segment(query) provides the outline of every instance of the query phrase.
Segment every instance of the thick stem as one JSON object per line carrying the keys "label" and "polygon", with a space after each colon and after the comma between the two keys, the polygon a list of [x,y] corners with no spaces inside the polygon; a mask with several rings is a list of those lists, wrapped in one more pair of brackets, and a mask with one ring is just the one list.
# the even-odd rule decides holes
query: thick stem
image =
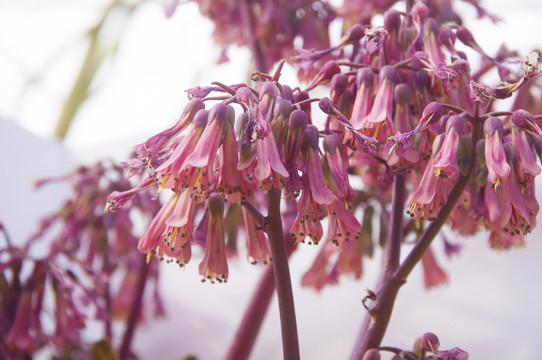
{"label": "thick stem", "polygon": [[279,309],[283,347],[283,357],[287,360],[296,360],[300,359],[295,309],[289,268],[288,263],[288,257],[283,234],[280,208],[281,196],[280,190],[273,189],[268,192],[268,212],[267,222],[264,228],[269,240],[272,259],[272,264],[275,279]]}
{"label": "thick stem", "polygon": [[142,303],[146,282],[150,267],[146,260],[146,256],[142,256],[137,283],[137,287],[135,291],[134,298],[127,321],[126,328],[119,352],[119,356],[120,360],[129,359],[131,344],[138,319],[140,315]]}

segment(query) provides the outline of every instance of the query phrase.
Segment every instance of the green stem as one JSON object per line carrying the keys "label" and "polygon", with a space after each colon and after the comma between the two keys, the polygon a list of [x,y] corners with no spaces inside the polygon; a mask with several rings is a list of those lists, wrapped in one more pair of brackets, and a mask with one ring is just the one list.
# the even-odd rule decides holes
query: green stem
{"label": "green stem", "polygon": [[56,125],[54,132],[54,136],[59,139],[64,139],[73,120],[78,110],[87,97],[90,84],[96,73],[103,59],[103,54],[100,53],[98,35],[107,18],[113,9],[118,5],[118,0],[113,0],[104,11],[100,20],[89,32],[89,43],[85,57],[77,77],[68,96],[63,106],[62,111]]}

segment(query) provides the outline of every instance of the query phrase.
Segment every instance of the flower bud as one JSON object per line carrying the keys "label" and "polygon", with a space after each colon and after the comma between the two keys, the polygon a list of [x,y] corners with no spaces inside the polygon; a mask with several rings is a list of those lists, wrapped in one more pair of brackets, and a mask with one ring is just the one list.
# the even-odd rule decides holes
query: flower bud
{"label": "flower bud", "polygon": [[504,131],[502,122],[499,118],[495,117],[492,117],[485,121],[484,126],[484,133],[488,136],[492,136],[496,131],[498,132],[498,136],[502,138],[503,134]]}
{"label": "flower bud", "polygon": [[458,134],[462,134],[464,129],[465,123],[464,119],[460,116],[456,115],[454,115],[450,117],[446,123],[446,132],[450,131],[451,127]]}
{"label": "flower bud", "polygon": [[369,349],[364,355],[362,359],[363,360],[381,360],[381,356],[378,350],[376,349]]}
{"label": "flower bud", "polygon": [[347,90],[349,84],[348,83],[348,77],[343,74],[339,73],[334,75],[332,79],[330,84],[331,90],[331,98],[338,100],[341,95]]}
{"label": "flower bud", "polygon": [[416,23],[420,24],[426,20],[429,15],[429,11],[427,6],[421,2],[417,2],[412,8],[411,13],[413,18]]}
{"label": "flower bud", "polygon": [[384,28],[390,33],[398,33],[400,29],[401,25],[401,15],[398,11],[394,10],[388,10],[384,15]]}
{"label": "flower bud", "polygon": [[346,32],[341,41],[342,44],[349,44],[357,42],[364,36],[364,28],[363,26],[359,24],[354,24],[356,25],[351,26]]}
{"label": "flower bud", "polygon": [[410,100],[410,88],[407,84],[403,83],[399,83],[401,84],[396,85],[394,91],[394,98],[396,102],[397,103],[401,105],[401,106],[408,105]]}
{"label": "flower bud", "polygon": [[335,115],[339,112],[337,108],[330,98],[325,97],[320,100],[318,104],[320,109],[325,113],[329,115]]}
{"label": "flower bud", "polygon": [[401,31],[400,38],[401,48],[403,52],[407,51],[410,48],[416,37],[417,33],[416,29],[413,27],[406,27]]}
{"label": "flower bud", "polygon": [[380,81],[382,82],[385,80],[392,84],[393,84],[397,83],[399,79],[399,75],[397,70],[394,66],[386,65],[381,68],[380,73]]}
{"label": "flower bud", "polygon": [[512,122],[519,128],[523,130],[532,135],[535,135],[542,138],[542,131],[538,125],[533,115],[528,112],[524,110],[518,110],[513,113],[511,118]]}
{"label": "flower bud", "polygon": [[472,141],[471,137],[466,135],[462,135],[459,140],[457,160],[461,171],[462,175],[466,176],[470,168],[472,160],[471,156],[472,152]]}
{"label": "flower bud", "polygon": [[426,351],[433,352],[438,351],[440,344],[438,337],[435,334],[431,333],[427,333],[422,336],[422,341],[421,345],[422,349]]}
{"label": "flower bud", "polygon": [[482,187],[486,184],[487,180],[488,172],[486,165],[485,154],[485,139],[479,139],[476,145],[475,153],[477,164],[476,162],[475,178],[477,187]]}
{"label": "flower bud", "polygon": [[209,213],[212,218],[217,217],[222,217],[224,212],[224,200],[223,196],[217,193],[212,193],[214,194],[211,194],[208,200],[208,205]]}

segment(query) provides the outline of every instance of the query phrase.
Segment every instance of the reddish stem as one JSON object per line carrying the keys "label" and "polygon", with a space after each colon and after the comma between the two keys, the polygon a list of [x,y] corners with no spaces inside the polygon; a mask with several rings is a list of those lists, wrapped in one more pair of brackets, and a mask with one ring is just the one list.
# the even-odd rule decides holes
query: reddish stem
{"label": "reddish stem", "polygon": [[300,359],[296,319],[294,301],[288,262],[288,257],[283,234],[280,208],[281,194],[280,190],[273,189],[268,192],[268,215],[264,228],[269,240],[272,259],[272,265],[275,279],[279,309],[282,336],[283,350],[283,358],[287,360],[296,360]]}

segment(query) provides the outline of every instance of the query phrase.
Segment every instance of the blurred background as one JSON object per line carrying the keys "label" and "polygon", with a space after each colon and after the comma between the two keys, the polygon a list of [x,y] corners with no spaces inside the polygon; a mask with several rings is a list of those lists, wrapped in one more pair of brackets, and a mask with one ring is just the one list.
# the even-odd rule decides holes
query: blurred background
{"label": "blurred background", "polygon": [[[229,63],[217,65],[222,51],[211,39],[212,23],[201,16],[195,2],[182,2],[170,19],[164,13],[164,1],[53,0],[0,0],[0,158],[2,166],[0,181],[0,219],[15,242],[22,242],[36,229],[38,218],[59,207],[68,190],[55,185],[37,192],[32,189],[35,178],[62,175],[81,162],[88,164],[106,157],[121,161],[127,159],[132,147],[174,123],[187,100],[186,89],[216,81],[228,84],[243,82],[247,79],[250,57],[249,50],[230,46],[228,50]],[[428,331],[436,332],[444,349],[457,346],[469,352],[472,359],[540,359],[542,351],[542,264],[542,233],[538,227],[528,238],[526,248],[497,252],[489,249],[485,235],[467,239],[452,239],[464,244],[463,254],[452,259],[440,259],[450,278],[450,285],[429,291],[424,291],[421,271],[415,272],[400,294],[384,345],[410,348],[417,337]],[[230,279],[227,285],[200,284],[196,264],[189,264],[184,271],[173,265],[161,265],[161,282],[166,303],[167,318],[150,320],[136,334],[136,349],[143,359],[176,359],[191,353],[203,360],[220,358],[228,347],[262,268],[250,266],[242,256],[230,263]],[[325,288],[320,294],[300,287],[300,280],[317,252],[317,248],[305,246],[291,258],[302,359],[343,359],[349,355],[365,312],[360,301],[375,284],[379,266],[379,254],[365,263],[362,281],[344,279],[338,286]],[[478,21],[473,7],[460,3],[465,23],[488,54],[494,54],[502,43],[524,55],[542,45],[541,2],[533,0],[485,0],[486,8],[504,19],[496,26],[486,19]],[[253,353],[253,359],[277,359],[282,356],[277,305],[273,303]],[[57,124],[60,118],[73,116],[73,121],[65,136]],[[295,72],[287,66],[282,80],[295,83]],[[341,25],[333,24],[337,40]],[[91,330],[86,336],[95,341]]]}

